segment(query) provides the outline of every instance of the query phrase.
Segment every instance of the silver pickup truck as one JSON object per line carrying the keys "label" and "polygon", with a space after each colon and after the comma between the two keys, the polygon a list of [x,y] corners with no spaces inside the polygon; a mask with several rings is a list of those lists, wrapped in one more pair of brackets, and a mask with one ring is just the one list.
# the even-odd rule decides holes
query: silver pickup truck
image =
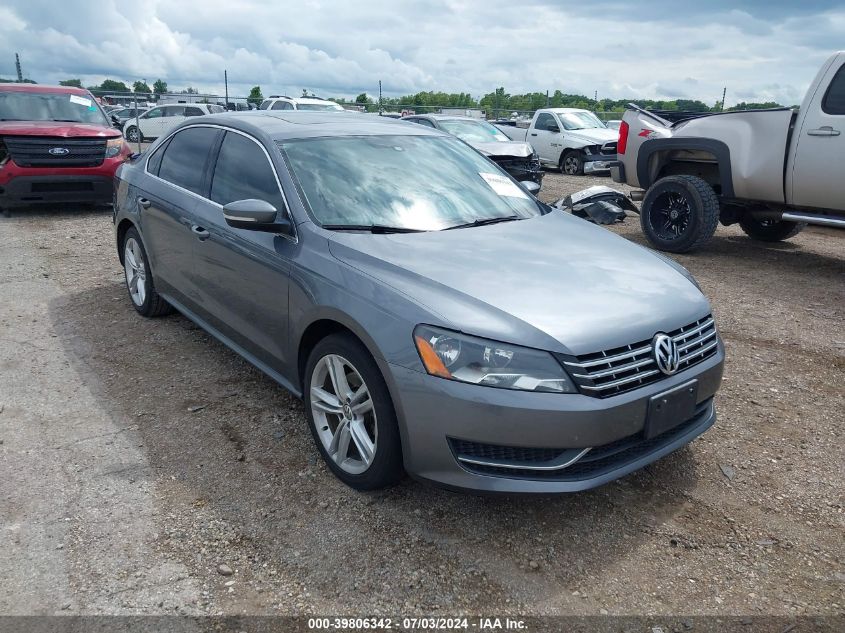
{"label": "silver pickup truck", "polygon": [[632,104],[622,119],[617,147],[618,161],[611,166],[612,179],[639,189],[630,195],[635,200],[642,200],[640,219],[643,232],[658,250],[684,252],[703,246],[713,235],[720,221],[723,225],[738,223],[746,234],[757,240],[778,241],[794,236],[809,223],[845,228],[845,51],[832,55],[817,73],[798,111],[786,108],[718,113],[672,122]]}

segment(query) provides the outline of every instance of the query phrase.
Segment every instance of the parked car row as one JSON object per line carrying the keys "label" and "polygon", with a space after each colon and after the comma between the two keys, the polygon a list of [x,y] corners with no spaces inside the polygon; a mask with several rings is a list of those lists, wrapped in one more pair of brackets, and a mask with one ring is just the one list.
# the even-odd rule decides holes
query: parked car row
{"label": "parked car row", "polygon": [[188,118],[212,114],[218,114],[227,111],[222,105],[197,103],[195,104],[175,104],[158,106],[148,109],[137,117],[126,120],[124,134],[127,140],[134,142],[152,140],[157,138]]}

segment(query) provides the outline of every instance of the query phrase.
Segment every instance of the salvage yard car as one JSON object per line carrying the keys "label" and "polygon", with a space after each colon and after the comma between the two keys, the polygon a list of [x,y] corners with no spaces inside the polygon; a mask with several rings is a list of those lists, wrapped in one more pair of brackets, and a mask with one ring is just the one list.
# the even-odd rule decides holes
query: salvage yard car
{"label": "salvage yard car", "polygon": [[541,185],[544,173],[541,168],[538,156],[529,143],[518,141],[513,141],[499,129],[490,123],[472,117],[437,114],[404,116],[403,120],[415,123],[443,131],[458,137],[499,165],[503,169],[517,180],[522,182],[529,181]]}
{"label": "salvage yard car", "polygon": [[608,129],[596,115],[589,111],[571,108],[547,108],[536,111],[527,129],[514,122],[497,122],[497,126],[512,140],[529,142],[538,154],[541,163],[559,168],[564,174],[575,175],[608,172],[611,162],[616,160],[616,142],[619,134],[614,130]]}
{"label": "salvage yard car", "polygon": [[318,451],[336,476],[356,489],[375,489],[395,483],[404,473],[451,488],[503,492],[553,493],[589,489],[625,475],[689,443],[715,422],[714,397],[721,380],[724,352],[709,305],[693,278],[679,265],[596,226],[540,203],[504,172],[460,140],[431,128],[381,118],[325,113],[259,111],[207,117],[182,124],[119,171],[114,220],[118,250],[131,303],[141,315],[152,317],[177,309],[302,399]]}
{"label": "salvage yard car", "polygon": [[7,214],[10,209],[44,203],[100,203],[112,201],[113,177],[118,167],[127,159],[131,152],[118,130],[111,126],[106,114],[87,90],[71,87],[37,85],[25,83],[0,83],[0,210]]}
{"label": "salvage yard car", "polygon": [[212,114],[222,113],[226,111],[224,107],[214,104],[193,103],[189,104],[173,104],[157,106],[145,111],[137,117],[137,123],[134,117],[124,123],[126,139],[132,142],[153,140],[166,133],[171,129],[188,118]]}
{"label": "salvage yard car", "polygon": [[672,252],[686,252],[703,246],[712,238],[719,223],[726,225],[737,223],[753,240],[780,241],[796,235],[808,224],[845,228],[845,180],[842,167],[845,162],[845,51],[829,57],[813,80],[798,111],[787,108],[721,112],[673,122],[632,104],[624,116],[618,140],[618,162],[612,166],[613,179],[641,190],[632,195],[643,199],[640,220],[644,234],[656,248]]}

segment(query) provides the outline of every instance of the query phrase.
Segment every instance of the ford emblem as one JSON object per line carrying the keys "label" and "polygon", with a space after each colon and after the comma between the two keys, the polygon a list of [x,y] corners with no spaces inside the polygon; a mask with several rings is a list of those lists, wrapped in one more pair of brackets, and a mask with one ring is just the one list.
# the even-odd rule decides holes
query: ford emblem
{"label": "ford emblem", "polygon": [[49,149],[49,154],[56,156],[61,156],[69,154],[70,150],[66,148],[62,147],[56,147]]}

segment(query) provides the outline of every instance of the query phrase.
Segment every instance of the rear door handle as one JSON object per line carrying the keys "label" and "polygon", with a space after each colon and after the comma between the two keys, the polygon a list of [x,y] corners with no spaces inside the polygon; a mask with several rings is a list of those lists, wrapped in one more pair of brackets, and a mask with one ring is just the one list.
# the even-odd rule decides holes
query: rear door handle
{"label": "rear door handle", "polygon": [[202,242],[210,237],[210,232],[202,227],[195,225],[191,225],[191,230]]}
{"label": "rear door handle", "polygon": [[149,208],[151,205],[151,201],[145,198],[141,197],[140,196],[137,200],[138,205],[141,207],[145,208]]}
{"label": "rear door handle", "polygon": [[832,128],[831,126],[824,126],[820,128],[808,130],[807,134],[813,136],[840,136],[840,131]]}

